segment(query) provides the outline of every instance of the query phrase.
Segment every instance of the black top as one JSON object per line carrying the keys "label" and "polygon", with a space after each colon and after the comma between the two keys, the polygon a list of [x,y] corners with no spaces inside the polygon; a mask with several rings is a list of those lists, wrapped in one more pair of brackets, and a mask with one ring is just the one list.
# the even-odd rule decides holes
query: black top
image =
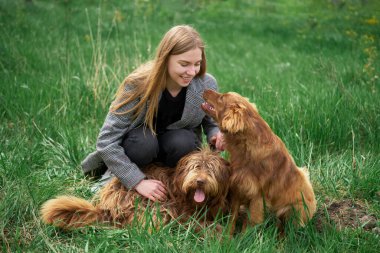
{"label": "black top", "polygon": [[167,89],[164,90],[159,103],[157,116],[155,120],[156,126],[156,133],[159,134],[165,131],[167,126],[181,119],[185,103],[187,87],[184,87],[176,97],[174,97],[169,93]]}

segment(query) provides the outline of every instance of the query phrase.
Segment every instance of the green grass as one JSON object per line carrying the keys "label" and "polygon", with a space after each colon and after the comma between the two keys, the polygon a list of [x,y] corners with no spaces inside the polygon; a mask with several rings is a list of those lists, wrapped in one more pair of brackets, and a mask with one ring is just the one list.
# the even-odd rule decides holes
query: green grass
{"label": "green grass", "polygon": [[315,227],[316,219],[303,229],[288,228],[287,236],[279,240],[271,220],[231,239],[225,238],[221,241],[208,234],[201,236],[186,228],[172,223],[159,231],[149,232],[144,226],[125,229],[101,229],[92,227],[66,232],[42,224],[39,217],[39,208],[44,201],[58,194],[70,194],[90,198],[91,182],[83,177],[80,167],[81,160],[94,149],[97,135],[118,85],[133,68],[153,56],[155,48],[164,33],[173,25],[186,23],[196,27],[207,43],[208,71],[217,78],[221,92],[237,91],[255,102],[264,118],[284,141],[298,165],[308,165],[319,204],[322,209],[325,198],[362,200],[371,213],[380,216],[380,83],[379,79],[380,61],[380,5],[376,0],[360,1],[284,1],[238,0],[215,1],[208,0],[186,1],[35,1],[31,4],[20,0],[10,1],[0,0],[0,239],[2,252],[245,252],[378,252],[379,235],[361,228],[339,231],[329,225],[318,231]]}

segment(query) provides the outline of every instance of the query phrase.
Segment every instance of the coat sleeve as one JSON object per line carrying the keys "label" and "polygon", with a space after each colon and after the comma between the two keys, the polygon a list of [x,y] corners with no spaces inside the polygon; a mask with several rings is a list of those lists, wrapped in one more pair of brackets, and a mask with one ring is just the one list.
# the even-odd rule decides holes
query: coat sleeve
{"label": "coat sleeve", "polygon": [[129,114],[116,114],[112,112],[109,112],[98,136],[96,147],[99,154],[105,164],[112,173],[121,181],[123,185],[129,189],[131,189],[143,179],[145,178],[144,173],[140,170],[136,164],[132,162],[125,153],[121,144],[131,125],[131,120]]}
{"label": "coat sleeve", "polygon": [[[216,134],[220,131],[216,123],[210,116],[206,115],[205,116],[202,121],[202,126],[203,130],[207,137],[207,141],[210,142],[210,138]],[[218,91],[218,87],[216,79],[211,75],[210,74],[206,74],[205,79],[205,89],[210,89],[216,91]]]}

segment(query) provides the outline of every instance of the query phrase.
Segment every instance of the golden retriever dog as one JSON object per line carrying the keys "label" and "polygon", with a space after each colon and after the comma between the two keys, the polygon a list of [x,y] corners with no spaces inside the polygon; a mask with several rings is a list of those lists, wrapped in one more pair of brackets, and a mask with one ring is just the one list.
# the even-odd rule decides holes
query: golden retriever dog
{"label": "golden retriever dog", "polygon": [[[142,197],[134,190],[129,190],[122,185],[120,181],[116,178],[102,188],[92,202],[72,196],[60,196],[44,203],[41,209],[42,220],[46,223],[66,229],[81,227],[92,224],[106,224],[117,227],[123,227],[131,224],[135,221],[142,223],[151,222],[156,229],[174,219],[180,222],[185,222],[192,218],[199,219],[199,223],[203,226],[210,225],[215,219],[219,212],[227,211],[226,197],[228,192],[228,186],[230,171],[228,162],[207,147],[199,151],[195,151],[182,158],[178,163],[175,169],[153,165],[148,166],[144,171],[148,178],[159,180],[165,184],[168,192],[167,200],[160,203],[154,203]],[[148,210],[152,215],[147,215]]]}
{"label": "golden retriever dog", "polygon": [[256,106],[240,95],[232,92],[221,94],[207,89],[203,95],[205,101],[202,105],[203,110],[217,122],[224,136],[226,149],[230,155],[230,164],[232,171],[230,182],[232,215],[230,235],[234,233],[236,221],[240,206],[243,205],[248,209],[251,225],[262,223],[264,219],[264,210],[268,210],[276,215],[281,222],[288,220],[292,217],[297,219],[293,222],[302,226],[314,215],[316,208],[316,201],[313,189],[306,169],[297,167],[292,157],[279,137],[273,133],[269,126],[258,113]]}

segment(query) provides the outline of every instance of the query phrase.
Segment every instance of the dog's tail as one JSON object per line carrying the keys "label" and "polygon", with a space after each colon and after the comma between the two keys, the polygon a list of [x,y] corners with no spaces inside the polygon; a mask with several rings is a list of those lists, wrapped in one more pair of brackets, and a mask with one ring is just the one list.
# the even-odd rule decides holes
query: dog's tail
{"label": "dog's tail", "polygon": [[43,204],[41,210],[42,220],[47,224],[51,224],[58,227],[66,229],[81,227],[92,224],[96,222],[102,222],[106,221],[107,216],[104,210],[99,209],[92,204],[86,200],[72,196],[59,196],[59,197],[49,200]]}

